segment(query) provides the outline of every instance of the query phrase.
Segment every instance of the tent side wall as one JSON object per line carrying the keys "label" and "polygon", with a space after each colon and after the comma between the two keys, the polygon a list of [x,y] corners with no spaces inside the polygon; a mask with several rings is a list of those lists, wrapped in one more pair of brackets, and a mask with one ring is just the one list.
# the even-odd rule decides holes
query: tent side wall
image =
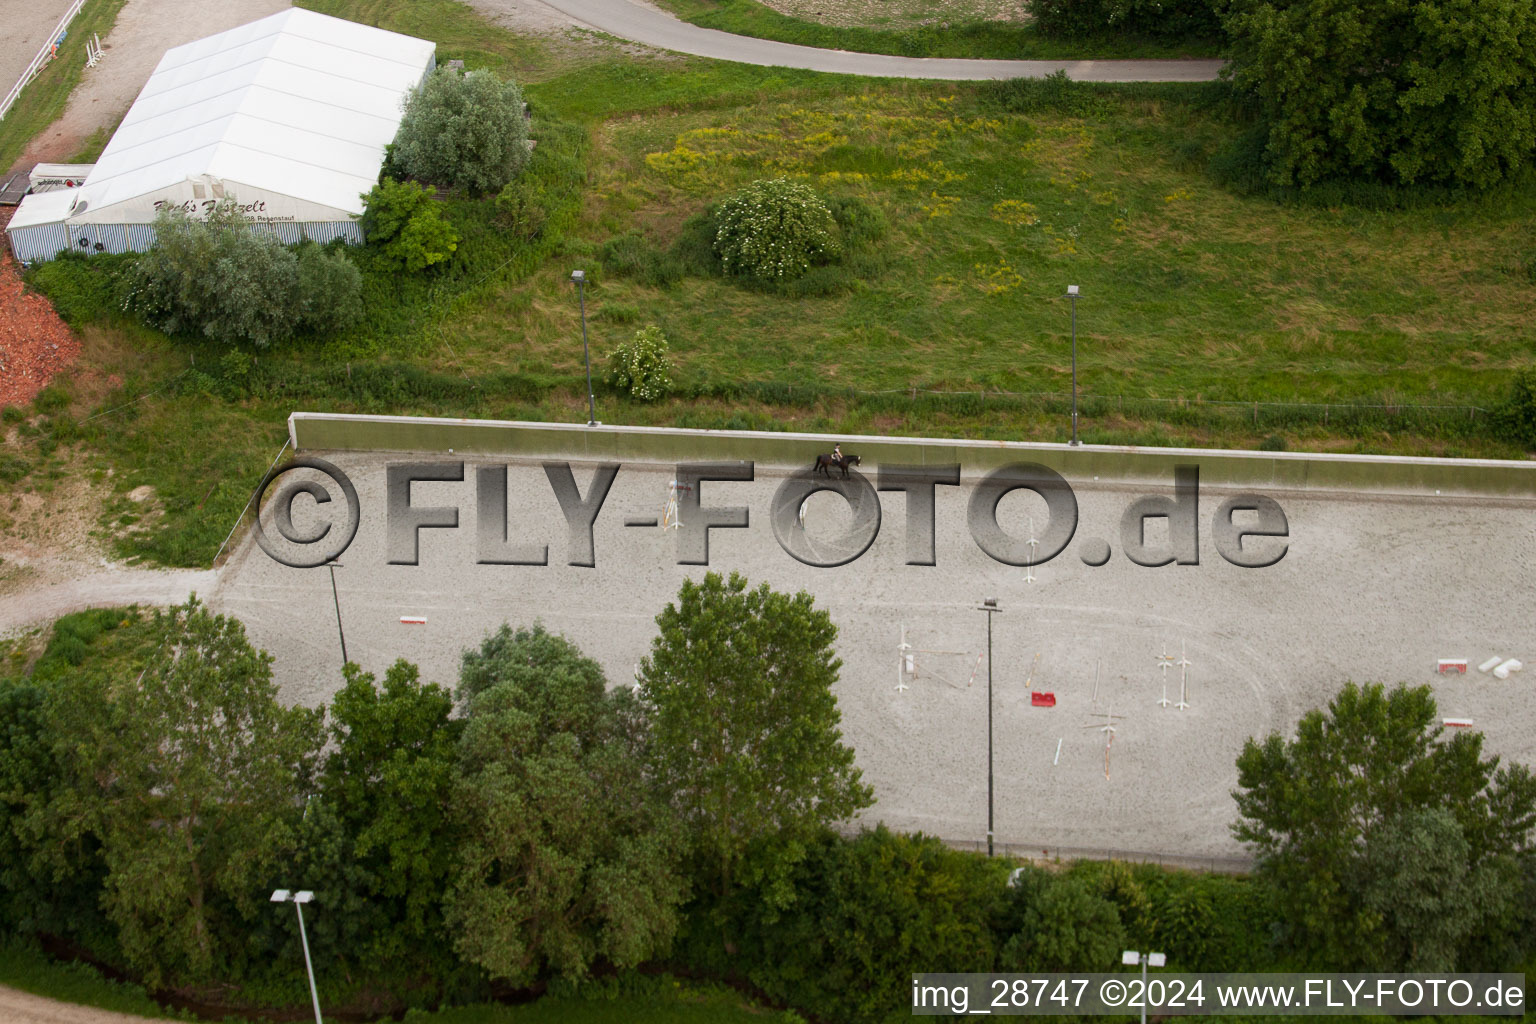
{"label": "tent side wall", "polygon": [[[13,255],[17,260],[28,263],[50,260],[67,249],[87,254],[145,251],[154,246],[156,235],[153,224],[68,224],[57,222],[9,229],[7,233]],[[323,244],[339,238],[350,244],[362,244],[365,238],[357,221],[319,221],[309,222],[253,223],[252,231],[274,234],[285,244],[292,245],[307,239]]]}
{"label": "tent side wall", "polygon": [[28,263],[52,259],[60,252],[71,247],[66,226],[61,221],[8,229],[7,234],[13,257],[20,262]]}

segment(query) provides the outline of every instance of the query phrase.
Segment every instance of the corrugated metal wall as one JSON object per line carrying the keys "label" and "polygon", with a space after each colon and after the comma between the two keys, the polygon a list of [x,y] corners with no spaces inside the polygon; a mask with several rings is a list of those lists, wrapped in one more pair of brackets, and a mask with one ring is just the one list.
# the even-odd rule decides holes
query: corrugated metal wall
{"label": "corrugated metal wall", "polygon": [[58,222],[19,228],[8,228],[7,233],[14,258],[22,262],[32,262],[51,259],[61,250],[69,248],[70,243],[67,231],[64,225]]}
{"label": "corrugated metal wall", "polygon": [[[153,224],[94,224],[72,225],[53,223],[8,230],[12,251],[18,260],[29,262],[51,259],[63,250],[68,249],[88,254],[145,251],[153,246],[156,236]],[[252,230],[273,234],[286,244],[296,244],[305,238],[324,244],[338,238],[350,244],[362,244],[365,239],[357,221],[330,222],[282,223],[252,224]]]}

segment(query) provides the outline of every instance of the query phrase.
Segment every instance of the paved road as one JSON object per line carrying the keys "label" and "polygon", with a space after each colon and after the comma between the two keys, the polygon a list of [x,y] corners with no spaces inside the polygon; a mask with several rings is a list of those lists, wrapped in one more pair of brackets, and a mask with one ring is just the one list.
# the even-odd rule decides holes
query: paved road
{"label": "paved road", "polygon": [[1074,80],[1106,82],[1155,81],[1208,81],[1216,77],[1223,63],[1218,60],[1149,60],[1017,61],[903,57],[814,48],[736,35],[691,25],[663,12],[626,0],[543,0],[547,4],[578,23],[612,35],[659,48],[736,62],[870,76],[955,80],[979,80],[1045,76],[1064,69]]}

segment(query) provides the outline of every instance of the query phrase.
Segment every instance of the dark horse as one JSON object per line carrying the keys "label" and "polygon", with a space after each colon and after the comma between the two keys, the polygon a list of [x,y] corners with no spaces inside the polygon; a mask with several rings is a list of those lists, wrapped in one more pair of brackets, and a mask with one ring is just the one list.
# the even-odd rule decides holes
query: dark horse
{"label": "dark horse", "polygon": [[817,456],[813,472],[830,476],[829,467],[836,466],[841,469],[843,479],[848,478],[849,467],[860,465],[861,461],[860,456],[849,454],[839,458],[829,454],[822,454]]}

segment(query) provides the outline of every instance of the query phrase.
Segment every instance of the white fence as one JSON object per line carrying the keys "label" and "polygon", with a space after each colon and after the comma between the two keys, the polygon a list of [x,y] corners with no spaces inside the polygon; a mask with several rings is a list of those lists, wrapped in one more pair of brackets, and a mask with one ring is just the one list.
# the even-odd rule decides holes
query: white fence
{"label": "white fence", "polygon": [[0,119],[3,119],[19,96],[22,90],[39,72],[48,62],[61,35],[82,7],[86,0],[73,0],[69,8],[49,36],[26,70],[0,103]]}

